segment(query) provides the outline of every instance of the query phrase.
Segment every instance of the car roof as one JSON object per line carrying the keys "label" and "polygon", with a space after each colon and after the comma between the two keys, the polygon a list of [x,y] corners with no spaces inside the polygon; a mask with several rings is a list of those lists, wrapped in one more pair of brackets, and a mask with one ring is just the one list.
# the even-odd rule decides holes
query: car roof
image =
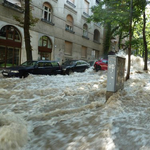
{"label": "car roof", "polygon": [[31,60],[34,62],[57,62],[57,61],[45,60]]}
{"label": "car roof", "polygon": [[74,61],[75,62],[80,61],[87,62],[84,60],[68,60],[65,62],[70,61]]}

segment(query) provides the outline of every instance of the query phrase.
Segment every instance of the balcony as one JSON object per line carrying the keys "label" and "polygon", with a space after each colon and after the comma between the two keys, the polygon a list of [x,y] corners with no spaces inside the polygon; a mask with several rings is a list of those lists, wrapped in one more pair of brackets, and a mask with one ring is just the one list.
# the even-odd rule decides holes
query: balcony
{"label": "balcony", "polygon": [[90,39],[86,36],[84,35],[83,35],[82,36],[82,37],[88,40]]}
{"label": "balcony", "polygon": [[41,18],[41,22],[42,21],[49,24],[53,26],[56,25],[54,23],[43,18]]}
{"label": "balcony", "polygon": [[8,7],[17,11],[21,13],[25,12],[24,11],[21,7],[6,0],[4,0],[3,5],[3,6]]}
{"label": "balcony", "polygon": [[83,12],[84,16],[86,16],[88,19],[90,17],[89,14],[88,14],[85,12]]}
{"label": "balcony", "polygon": [[72,30],[66,27],[65,29],[66,31],[74,34],[75,32]]}
{"label": "balcony", "polygon": [[68,0],[66,1],[68,5],[69,4],[71,7],[75,8],[76,7],[73,3]]}
{"label": "balcony", "polygon": [[101,44],[99,41],[94,39],[93,42],[99,44]]}

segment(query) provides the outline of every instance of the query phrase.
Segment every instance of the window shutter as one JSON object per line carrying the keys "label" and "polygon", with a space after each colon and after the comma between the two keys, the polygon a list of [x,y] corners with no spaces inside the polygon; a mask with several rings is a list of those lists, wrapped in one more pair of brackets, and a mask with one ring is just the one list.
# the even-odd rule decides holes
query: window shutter
{"label": "window shutter", "polygon": [[72,49],[72,43],[71,42],[67,42],[66,40],[65,45],[65,54],[71,55]]}
{"label": "window shutter", "polygon": [[84,59],[87,55],[87,47],[82,46],[81,53],[81,57],[84,57]]}
{"label": "window shutter", "polygon": [[98,59],[99,57],[99,51],[96,50],[95,53],[95,58]]}
{"label": "window shutter", "polygon": [[69,14],[67,17],[67,24],[71,26],[73,26],[73,20],[71,16]]}
{"label": "window shutter", "polygon": [[89,13],[89,2],[85,0],[84,3],[85,1],[85,9],[86,7],[85,11],[88,15]]}

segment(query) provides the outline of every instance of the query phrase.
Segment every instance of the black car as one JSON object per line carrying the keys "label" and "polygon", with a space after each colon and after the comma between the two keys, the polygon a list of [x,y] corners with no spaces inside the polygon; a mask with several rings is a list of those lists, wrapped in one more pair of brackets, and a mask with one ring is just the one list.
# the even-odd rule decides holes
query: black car
{"label": "black car", "polygon": [[54,61],[41,60],[39,61],[27,61],[23,63],[19,66],[10,67],[5,69],[2,71],[2,75],[8,77],[18,77],[23,78],[21,77],[26,77],[30,74],[45,75],[51,75],[62,74],[62,70],[58,62]]}
{"label": "black car", "polygon": [[64,74],[68,74],[68,75],[72,73],[73,72],[83,72],[90,67],[90,64],[85,61],[81,60],[69,60],[65,62],[62,64],[63,75]]}

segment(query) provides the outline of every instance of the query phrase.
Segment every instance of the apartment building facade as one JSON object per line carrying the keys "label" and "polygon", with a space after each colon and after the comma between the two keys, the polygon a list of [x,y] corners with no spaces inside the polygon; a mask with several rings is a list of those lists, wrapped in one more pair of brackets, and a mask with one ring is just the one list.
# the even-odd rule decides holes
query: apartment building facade
{"label": "apartment building facade", "polygon": [[[98,0],[43,0],[38,1],[36,0],[32,0],[31,4],[33,17],[40,19],[30,31],[33,60],[42,59],[55,60],[61,63],[66,60],[71,59],[80,59],[88,61],[92,60],[97,59],[103,55],[103,27],[98,24],[92,22],[87,24],[87,19],[92,13],[90,7],[98,4]],[[23,17],[24,13],[21,0],[0,0],[0,11],[1,9],[0,18],[0,68],[9,66],[18,65],[26,60],[26,54],[24,38],[24,33],[23,29],[20,25],[14,18],[14,16]]]}

